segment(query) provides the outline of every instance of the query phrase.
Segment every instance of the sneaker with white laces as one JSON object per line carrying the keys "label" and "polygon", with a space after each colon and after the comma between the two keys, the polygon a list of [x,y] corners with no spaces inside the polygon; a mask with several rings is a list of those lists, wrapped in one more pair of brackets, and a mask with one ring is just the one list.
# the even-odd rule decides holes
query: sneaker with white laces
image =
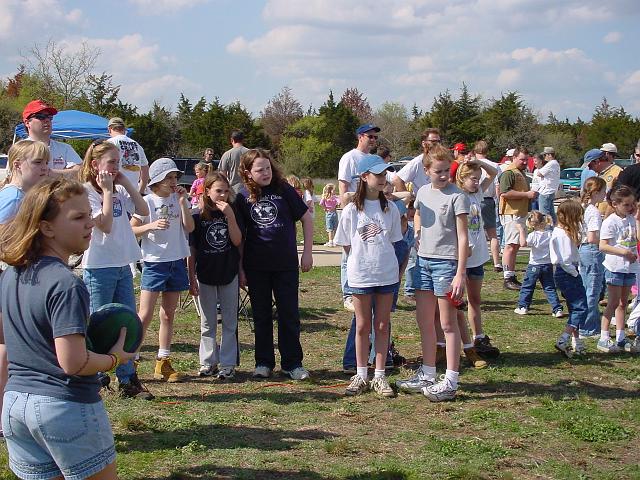
{"label": "sneaker with white laces", "polygon": [[573,349],[570,338],[565,340],[562,336],[557,339],[555,344],[555,348],[560,352],[567,358],[572,358],[573,354]]}
{"label": "sneaker with white laces", "polygon": [[616,343],[611,339],[609,338],[605,340],[601,339],[597,342],[597,350],[607,353],[619,353],[620,349]]}
{"label": "sneaker with white laces", "polygon": [[396,380],[396,387],[401,391],[407,393],[421,393],[423,388],[427,387],[435,383],[425,375],[423,373],[420,367],[412,376],[407,379],[401,380]]}
{"label": "sneaker with white laces", "polygon": [[564,311],[561,309],[559,309],[553,312],[552,311],[552,316],[556,318],[560,318],[564,317]]}
{"label": "sneaker with white laces", "polygon": [[217,375],[217,378],[221,380],[231,379],[234,378],[235,374],[235,368],[232,366],[225,366],[220,369]]}
{"label": "sneaker with white laces", "polygon": [[575,355],[582,356],[587,354],[587,350],[585,344],[583,340],[579,338],[572,337],[572,346],[574,354]]}
{"label": "sneaker with white laces", "polygon": [[370,384],[370,388],[376,392],[379,395],[386,398],[390,398],[395,397],[395,393],[393,389],[389,384],[388,380],[386,376],[382,376],[378,377],[374,377]]}
{"label": "sneaker with white laces", "polygon": [[516,307],[518,308],[514,309],[514,313],[518,314],[519,315],[527,315],[528,313],[528,309],[525,307]]}
{"label": "sneaker with white laces", "polygon": [[326,242],[323,246],[327,247],[331,247],[333,246],[332,242],[328,241],[329,242]]}
{"label": "sneaker with white laces", "polygon": [[457,391],[457,389],[453,387],[448,379],[442,374],[439,382],[423,388],[422,392],[430,401],[435,402],[450,401],[455,399]]}
{"label": "sneaker with white laces", "polygon": [[343,303],[344,309],[351,312],[355,312],[355,308],[353,304],[353,300],[351,296],[349,296],[345,298]]}
{"label": "sneaker with white laces", "polygon": [[357,374],[351,377],[351,383],[347,387],[345,391],[345,395],[350,396],[354,396],[359,395],[368,391],[369,387],[369,383]]}
{"label": "sneaker with white laces", "polygon": [[626,336],[623,340],[617,343],[618,348],[622,351],[629,353],[636,353],[640,352],[636,341],[632,341],[628,338]]}
{"label": "sneaker with white laces", "polygon": [[255,378],[268,378],[270,377],[272,373],[272,369],[266,366],[260,365],[255,367],[253,374],[254,379]]}
{"label": "sneaker with white laces", "polygon": [[216,374],[218,370],[215,366],[207,365],[203,365],[199,368],[198,375],[199,377],[203,377],[212,376]]}
{"label": "sneaker with white laces", "polygon": [[310,378],[310,374],[304,367],[300,366],[295,368],[291,370],[282,370],[283,374],[289,377],[293,380],[305,380]]}

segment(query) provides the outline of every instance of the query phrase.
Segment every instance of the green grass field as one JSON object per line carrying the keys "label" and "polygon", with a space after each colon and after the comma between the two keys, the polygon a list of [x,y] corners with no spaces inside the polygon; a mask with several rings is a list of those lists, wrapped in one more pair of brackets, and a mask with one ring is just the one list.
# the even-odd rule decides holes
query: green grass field
{"label": "green grass field", "polygon": [[[120,478],[165,480],[210,479],[441,479],[541,478],[550,479],[615,479],[640,478],[637,448],[640,413],[640,359],[626,355],[608,356],[596,353],[594,340],[588,341],[589,356],[569,361],[561,357],[552,346],[565,321],[553,318],[540,290],[536,291],[531,315],[524,317],[513,314],[517,293],[504,291],[498,274],[486,272],[483,307],[486,329],[503,355],[484,370],[462,368],[457,401],[433,405],[421,395],[382,399],[371,393],[351,399],[342,395],[349,378],[341,372],[342,349],[351,318],[342,308],[338,267],[323,267],[301,275],[300,296],[305,365],[311,372],[313,381],[296,383],[276,374],[271,380],[257,381],[250,377],[253,366],[253,337],[248,321],[240,321],[241,365],[235,380],[224,382],[196,377],[198,362],[199,322],[192,305],[178,313],[174,347],[174,367],[193,376],[184,383],[168,385],[151,379],[157,345],[157,319],[142,350],[141,378],[156,396],[156,401],[123,400],[108,392],[104,397],[113,424]],[[406,358],[415,359],[420,352],[414,305],[402,297],[392,320],[396,347]],[[0,479],[14,478],[7,469],[6,447],[0,447]],[[392,372],[392,380],[407,374],[405,370]]]}

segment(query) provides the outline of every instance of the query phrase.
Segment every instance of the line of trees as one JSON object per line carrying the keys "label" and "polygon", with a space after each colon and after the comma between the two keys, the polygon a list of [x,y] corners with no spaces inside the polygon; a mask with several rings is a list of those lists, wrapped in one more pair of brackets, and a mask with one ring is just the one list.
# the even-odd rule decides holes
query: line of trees
{"label": "line of trees", "polygon": [[[219,155],[228,148],[230,131],[241,128],[245,133],[247,145],[271,149],[288,172],[317,177],[335,177],[340,156],[355,145],[355,130],[359,124],[374,122],[381,128],[380,141],[389,147],[396,158],[415,154],[420,150],[419,135],[424,128],[438,126],[446,143],[463,142],[470,146],[477,140],[484,139],[490,144],[490,158],[500,158],[508,148],[522,144],[538,152],[545,146],[554,146],[564,166],[576,166],[585,151],[607,142],[614,142],[623,156],[628,156],[640,138],[640,119],[633,117],[621,107],[611,106],[605,97],[595,109],[591,120],[586,122],[579,118],[574,122],[559,119],[550,111],[544,123],[517,91],[505,92],[498,98],[485,99],[471,93],[464,82],[455,96],[448,90],[437,95],[427,111],[414,104],[410,109],[400,103],[386,102],[374,111],[364,95],[356,87],[345,90],[338,101],[330,90],[327,100],[317,109],[311,106],[305,110],[289,88],[285,87],[270,100],[262,112],[255,117],[239,102],[224,104],[217,97],[210,101],[203,97],[193,103],[181,93],[175,112],[155,102],[147,113],[140,113],[137,107],[120,100],[120,85],[115,84],[112,74],[94,72],[100,52],[84,44],[71,55],[51,40],[45,45],[33,47],[24,57],[24,62],[13,77],[0,82],[0,151],[5,151],[11,144],[14,128],[26,103],[35,98],[46,100],[60,109],[77,109],[106,117],[121,116],[134,131],[134,136],[152,159],[164,156],[200,156],[205,148],[211,147]],[[81,155],[87,147],[87,142],[78,141],[72,143]]]}

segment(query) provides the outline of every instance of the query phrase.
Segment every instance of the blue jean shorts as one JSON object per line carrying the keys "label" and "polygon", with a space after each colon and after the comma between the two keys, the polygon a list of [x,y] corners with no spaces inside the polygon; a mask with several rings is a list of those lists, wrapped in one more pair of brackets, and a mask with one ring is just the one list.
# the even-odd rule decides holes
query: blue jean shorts
{"label": "blue jean shorts", "polygon": [[619,286],[630,287],[636,284],[636,273],[629,273],[611,272],[607,269],[605,269],[605,281],[607,285]]}
{"label": "blue jean shorts", "polygon": [[468,279],[473,280],[482,280],[484,277],[484,264],[479,266],[466,268],[466,272]]}
{"label": "blue jean shorts", "polygon": [[336,211],[331,211],[333,212],[326,212],[325,215],[325,224],[326,230],[327,232],[331,231],[335,231],[337,230],[338,222],[338,215]]}
{"label": "blue jean shorts", "polygon": [[390,293],[395,293],[399,287],[399,283],[395,283],[395,284],[379,286],[367,287],[350,287],[352,294],[357,295],[385,294]]}
{"label": "blue jean shorts", "polygon": [[99,472],[115,461],[116,455],[111,425],[102,401],[94,403],[79,403],[46,396],[10,391],[4,393],[4,404],[2,414],[2,425],[9,455],[9,467],[18,477],[31,480],[50,479],[64,475],[65,479],[84,479]]}
{"label": "blue jean shorts", "polygon": [[457,260],[429,258],[418,256],[416,262],[416,266],[414,270],[414,286],[416,290],[432,291],[436,297],[444,297],[451,289],[451,284],[457,269]]}
{"label": "blue jean shorts", "polygon": [[167,262],[144,262],[141,281],[141,290],[156,292],[177,292],[184,291],[189,289],[189,281],[186,266],[184,259]]}

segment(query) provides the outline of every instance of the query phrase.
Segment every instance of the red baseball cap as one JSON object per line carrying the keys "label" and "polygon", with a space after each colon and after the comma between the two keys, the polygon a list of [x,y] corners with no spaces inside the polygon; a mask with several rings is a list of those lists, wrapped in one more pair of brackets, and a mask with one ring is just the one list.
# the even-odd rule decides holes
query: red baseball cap
{"label": "red baseball cap", "polygon": [[41,100],[33,100],[27,104],[23,111],[22,116],[24,122],[31,116],[38,113],[43,112],[48,113],[55,116],[58,112],[55,108],[45,102]]}
{"label": "red baseball cap", "polygon": [[463,152],[467,150],[467,148],[465,144],[463,143],[456,143],[453,148],[452,150],[454,151]]}

